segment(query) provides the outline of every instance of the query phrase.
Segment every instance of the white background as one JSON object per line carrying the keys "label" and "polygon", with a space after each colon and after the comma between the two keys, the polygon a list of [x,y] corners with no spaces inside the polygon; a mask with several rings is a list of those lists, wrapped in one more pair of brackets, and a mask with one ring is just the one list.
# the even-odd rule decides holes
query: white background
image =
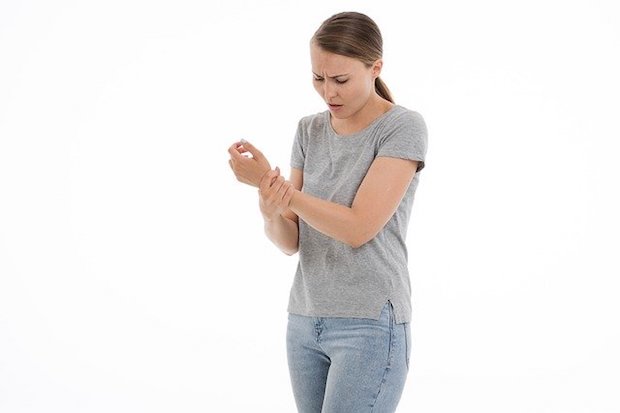
{"label": "white background", "polygon": [[429,152],[416,197],[408,238],[414,304],[412,369],[398,412],[620,412],[620,301],[618,158],[620,91],[620,10],[615,0],[545,1],[260,1],[0,1],[0,412],[294,412],[285,354],[286,305],[297,258],[284,256],[263,236],[255,189],[237,183],[229,169],[226,148],[239,138],[250,140],[287,174],[293,136],[299,117],[326,109],[311,84],[308,41],[320,23],[335,12],[353,9],[369,14],[384,33],[384,79],[399,103],[424,115],[429,131]]}

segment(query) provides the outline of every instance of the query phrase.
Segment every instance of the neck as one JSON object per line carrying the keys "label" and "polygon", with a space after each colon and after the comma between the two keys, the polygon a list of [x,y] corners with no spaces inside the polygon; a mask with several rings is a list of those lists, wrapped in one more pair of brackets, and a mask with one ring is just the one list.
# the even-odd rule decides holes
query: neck
{"label": "neck", "polygon": [[391,109],[394,105],[394,104],[384,99],[375,93],[361,109],[349,118],[343,119],[338,119],[331,117],[332,126],[335,131],[340,134],[349,134],[357,132],[364,129],[376,119]]}

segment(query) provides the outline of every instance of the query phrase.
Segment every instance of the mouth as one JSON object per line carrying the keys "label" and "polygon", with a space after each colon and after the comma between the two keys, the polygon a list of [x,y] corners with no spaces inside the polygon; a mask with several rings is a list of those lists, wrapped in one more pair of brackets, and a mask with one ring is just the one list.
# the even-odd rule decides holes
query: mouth
{"label": "mouth", "polygon": [[331,111],[332,110],[336,110],[340,109],[343,105],[339,105],[333,104],[328,103],[328,105]]}

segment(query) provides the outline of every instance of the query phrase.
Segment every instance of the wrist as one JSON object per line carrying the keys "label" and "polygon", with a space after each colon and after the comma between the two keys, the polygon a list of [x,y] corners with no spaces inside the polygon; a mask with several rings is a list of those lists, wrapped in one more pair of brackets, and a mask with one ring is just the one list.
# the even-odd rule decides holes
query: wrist
{"label": "wrist", "polygon": [[271,170],[272,169],[267,169],[261,176],[259,180],[258,181],[255,186],[258,187],[260,187],[263,181],[266,177],[267,175]]}
{"label": "wrist", "polygon": [[293,193],[288,203],[287,208],[291,210],[297,214],[296,208],[295,208],[298,204],[299,196],[302,191],[297,189],[293,188]]}
{"label": "wrist", "polygon": [[267,225],[272,223],[278,220],[281,216],[279,213],[273,214],[267,214],[263,213],[263,219],[265,224]]}

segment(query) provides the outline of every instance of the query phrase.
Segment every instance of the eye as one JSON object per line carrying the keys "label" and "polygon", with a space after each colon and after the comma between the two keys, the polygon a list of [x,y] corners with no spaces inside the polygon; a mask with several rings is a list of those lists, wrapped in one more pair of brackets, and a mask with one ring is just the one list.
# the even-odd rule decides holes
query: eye
{"label": "eye", "polygon": [[313,77],[313,80],[319,82],[323,80],[323,78],[315,77]]}
{"label": "eye", "polygon": [[337,84],[343,84],[347,82],[349,80],[347,79],[342,80],[336,79],[335,80]]}

